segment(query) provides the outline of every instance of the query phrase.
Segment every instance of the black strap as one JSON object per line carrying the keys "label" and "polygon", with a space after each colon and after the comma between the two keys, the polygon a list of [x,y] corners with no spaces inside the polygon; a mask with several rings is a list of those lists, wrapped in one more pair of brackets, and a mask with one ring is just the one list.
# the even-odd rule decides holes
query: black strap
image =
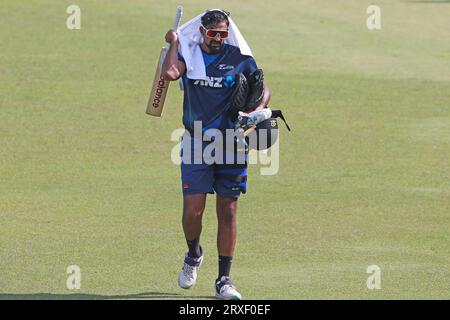
{"label": "black strap", "polygon": [[288,130],[291,131],[291,130],[286,121],[283,115],[281,110],[272,110],[272,117],[275,118],[281,118],[284,122]]}
{"label": "black strap", "polygon": [[237,176],[232,174],[222,173],[219,173],[215,174],[215,177],[221,179],[225,179],[229,181],[241,183],[241,182],[245,182],[247,178],[247,176]]}
{"label": "black strap", "polygon": [[228,163],[222,164],[215,164],[215,165],[218,169],[223,168],[243,169],[247,168],[247,160],[246,163],[242,164],[237,163],[233,163],[227,164]]}

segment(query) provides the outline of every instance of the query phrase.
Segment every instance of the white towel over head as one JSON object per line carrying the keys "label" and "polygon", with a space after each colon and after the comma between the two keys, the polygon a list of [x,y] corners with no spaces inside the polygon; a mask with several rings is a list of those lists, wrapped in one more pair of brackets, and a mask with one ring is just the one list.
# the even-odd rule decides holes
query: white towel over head
{"label": "white towel over head", "polygon": [[[177,29],[181,50],[181,54],[185,60],[187,76],[189,79],[202,80],[206,80],[206,70],[200,45],[203,41],[203,37],[198,29],[201,25],[201,17],[205,14],[202,13],[181,26]],[[235,46],[240,48],[241,54],[254,57],[247,43],[236,25],[230,17],[228,17],[229,25],[229,34],[224,43]]]}

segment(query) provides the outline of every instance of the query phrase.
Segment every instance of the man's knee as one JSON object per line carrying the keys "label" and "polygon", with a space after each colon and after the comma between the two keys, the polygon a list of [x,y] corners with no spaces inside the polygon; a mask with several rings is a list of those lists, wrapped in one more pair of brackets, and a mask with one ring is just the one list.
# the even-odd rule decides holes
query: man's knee
{"label": "man's knee", "polygon": [[218,208],[217,212],[219,217],[222,221],[231,221],[236,218],[237,210],[237,198],[220,197],[217,204]]}
{"label": "man's knee", "polygon": [[193,219],[201,219],[202,215],[203,215],[204,207],[186,207],[184,211],[184,215],[186,218]]}
{"label": "man's knee", "polygon": [[199,219],[202,217],[205,207],[205,202],[203,198],[201,197],[185,197],[184,200],[184,204],[183,213],[184,217],[191,219]]}

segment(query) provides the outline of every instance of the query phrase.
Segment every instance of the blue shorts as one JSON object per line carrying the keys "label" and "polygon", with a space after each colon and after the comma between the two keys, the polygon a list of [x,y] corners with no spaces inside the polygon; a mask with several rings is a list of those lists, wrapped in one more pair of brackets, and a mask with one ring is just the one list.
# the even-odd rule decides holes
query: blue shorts
{"label": "blue shorts", "polygon": [[[211,157],[204,157],[204,151],[211,142],[196,140],[185,135],[182,142],[180,155],[181,157],[181,167],[182,189],[183,195],[188,195],[206,193],[214,194],[214,192],[223,197],[230,197],[235,198],[239,197],[241,193],[246,193],[247,181],[247,151],[243,152],[239,156],[235,150],[232,155],[224,150],[222,161],[213,162]],[[232,156],[233,161],[225,161],[227,156],[231,159]],[[190,154],[185,153],[190,149]],[[215,152],[212,152],[213,157]],[[236,144],[234,149],[236,150]]]}

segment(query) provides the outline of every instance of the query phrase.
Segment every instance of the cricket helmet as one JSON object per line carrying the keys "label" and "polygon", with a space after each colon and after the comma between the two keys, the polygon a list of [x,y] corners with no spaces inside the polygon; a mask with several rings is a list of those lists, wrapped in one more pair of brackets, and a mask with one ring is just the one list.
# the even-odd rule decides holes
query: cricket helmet
{"label": "cricket helmet", "polygon": [[288,130],[290,131],[290,128],[287,123],[283,115],[281,110],[272,110],[271,118],[264,120],[257,124],[255,129],[246,136],[246,142],[250,149],[265,150],[271,147],[277,141],[278,137],[279,129],[278,125],[277,118],[281,118],[285,124]]}
{"label": "cricket helmet", "polygon": [[246,136],[246,142],[250,149],[265,150],[271,147],[275,143],[278,138],[278,126],[277,119],[272,117],[261,122],[257,124],[255,129],[251,133]]}

